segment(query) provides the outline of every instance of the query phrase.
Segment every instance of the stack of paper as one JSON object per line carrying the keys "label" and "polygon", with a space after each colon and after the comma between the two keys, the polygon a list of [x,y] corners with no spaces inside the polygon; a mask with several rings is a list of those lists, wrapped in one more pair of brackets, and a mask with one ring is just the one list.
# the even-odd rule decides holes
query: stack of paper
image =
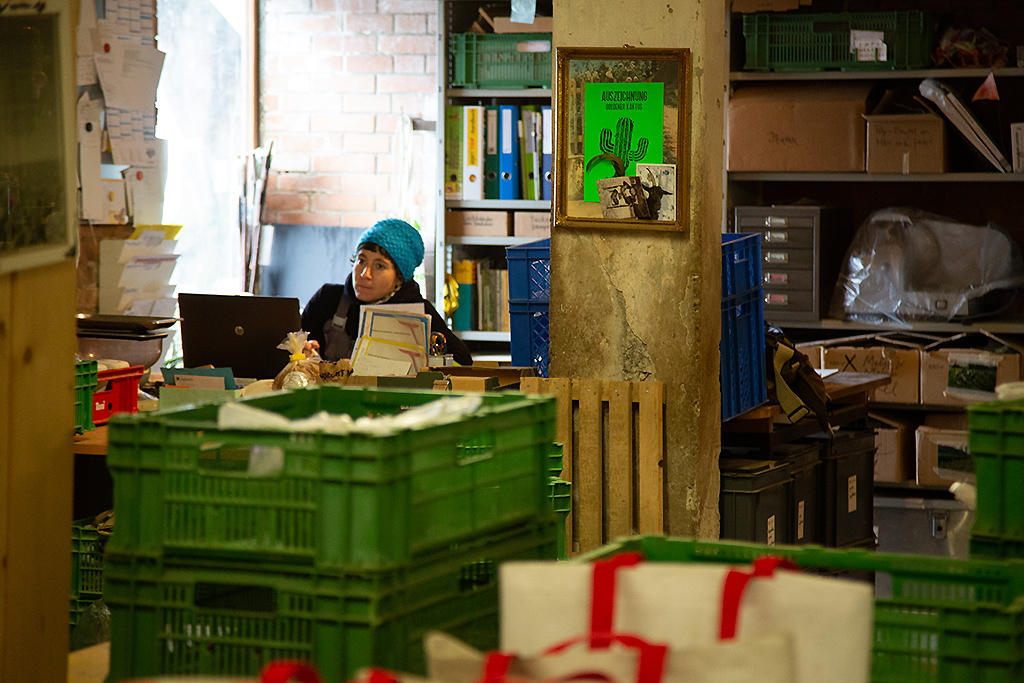
{"label": "stack of paper", "polygon": [[953,91],[940,81],[928,78],[922,81],[918,88],[922,95],[936,104],[949,121],[954,125],[973,147],[1000,172],[1012,172],[1012,166],[992,139],[982,128],[970,111],[956,95]]}
{"label": "stack of paper", "polygon": [[102,314],[171,317],[175,315],[176,300],[174,296],[174,286],[169,283],[179,254],[174,252],[177,244],[176,236],[181,226],[138,226],[127,240],[106,239],[99,243],[99,293],[98,312]]}
{"label": "stack of paper", "polygon": [[428,366],[428,343],[430,338],[431,316],[425,313],[422,304],[394,304],[377,306],[362,306],[360,311],[359,332],[351,359],[353,375],[376,376],[399,376],[414,375]]}

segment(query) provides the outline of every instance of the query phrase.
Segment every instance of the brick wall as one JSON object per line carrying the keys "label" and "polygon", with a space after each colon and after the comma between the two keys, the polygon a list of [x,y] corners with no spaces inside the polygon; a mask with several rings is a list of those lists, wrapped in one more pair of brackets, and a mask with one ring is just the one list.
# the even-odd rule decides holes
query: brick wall
{"label": "brick wall", "polygon": [[388,215],[419,221],[425,233],[433,234],[436,163],[436,144],[432,133],[402,133],[402,115],[433,120],[437,118],[437,2],[433,0],[261,0],[260,113],[260,141],[275,140],[264,218],[269,223],[365,227]]}

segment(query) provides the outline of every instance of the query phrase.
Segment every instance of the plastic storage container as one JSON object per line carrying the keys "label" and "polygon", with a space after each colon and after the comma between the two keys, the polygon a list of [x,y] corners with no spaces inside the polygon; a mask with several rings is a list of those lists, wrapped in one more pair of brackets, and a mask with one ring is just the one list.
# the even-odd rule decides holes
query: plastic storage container
{"label": "plastic storage container", "polygon": [[818,444],[822,447],[819,491],[824,492],[823,509],[823,542],[832,547],[853,546],[873,542],[873,510],[874,430],[838,430],[832,438],[820,433],[807,438],[809,442]]}
{"label": "plastic storage container", "polygon": [[92,420],[97,425],[106,424],[109,420],[110,416],[116,413],[135,413],[138,409],[138,389],[141,378],[146,369],[140,365],[134,365],[127,368],[105,370],[98,372],[98,387],[92,397]]}
{"label": "plastic storage container", "polygon": [[477,34],[473,33],[457,33],[449,36],[448,66],[448,87],[487,88],[500,88],[551,87],[551,49],[552,35],[544,33]]}
{"label": "plastic storage container", "polygon": [[95,360],[76,362],[75,389],[75,431],[80,433],[94,429],[95,425],[93,421],[93,395],[98,383],[98,365]]}
{"label": "plastic storage container", "polygon": [[891,577],[892,596],[876,597],[871,683],[1010,683],[1024,680],[1024,563],[968,560],[876,552],[859,549],[827,549],[815,546],[767,546],[736,542],[717,542],[647,536],[625,539],[592,552],[582,559],[592,559],[627,551],[640,551],[647,561],[700,562],[747,564],[766,554],[788,558],[803,569],[816,572],[852,571],[886,573]]}
{"label": "plastic storage container", "polygon": [[760,405],[767,400],[767,387],[765,373],[765,349],[762,290],[757,288],[740,295],[723,299],[721,308],[720,373],[721,397],[721,418],[725,421]]}
{"label": "plastic storage container", "polygon": [[762,286],[761,245],[761,236],[757,233],[736,233],[732,234],[722,234],[722,300],[740,294],[746,294],[751,290]]}
{"label": "plastic storage container", "polygon": [[972,555],[978,552],[999,557],[1023,556],[1019,553],[1024,550],[1024,400],[1006,400],[971,405],[968,409],[968,447],[973,460],[977,482],[977,506],[972,533],[971,549]]}
{"label": "plastic storage container", "polygon": [[[745,70],[814,71],[830,69],[853,70],[890,70],[924,68],[931,66],[931,50],[935,43],[930,18],[927,12],[909,10],[886,12],[798,13],[763,12],[743,15],[743,29],[746,51]],[[851,31],[874,31],[883,33],[884,52],[865,45],[862,50],[851,50]]]}
{"label": "plastic storage container", "polygon": [[[241,563],[309,564],[321,568],[378,568],[399,565],[418,553],[549,513],[547,460],[555,429],[555,402],[551,397],[486,392],[478,411],[422,427],[399,429],[385,435],[302,433],[266,429],[226,430],[217,428],[218,404],[114,417],[110,424],[107,463],[113,479],[118,528],[109,543],[110,550],[152,557],[233,558]],[[262,396],[239,402],[293,419],[308,417],[320,411],[357,417],[392,414],[451,395],[428,391],[390,390],[325,385]],[[249,475],[250,461],[278,465],[262,475]]]}
{"label": "plastic storage container", "polygon": [[110,681],[178,674],[199,675],[255,676],[266,662],[277,659],[297,659],[315,663],[325,681],[350,681],[358,669],[371,665],[424,674],[422,638],[426,630],[444,630],[485,651],[498,647],[497,567],[503,561],[555,559],[555,523],[548,511],[546,522],[520,525],[441,549],[392,569],[357,572],[332,572],[300,567],[288,572],[259,572],[260,562],[232,568],[193,562],[181,564],[109,553],[104,598],[111,612]]}
{"label": "plastic storage container", "polygon": [[102,597],[104,560],[102,539],[91,518],[74,521],[72,524],[70,611],[69,620],[70,626],[74,627],[82,613],[91,603]]}
{"label": "plastic storage container", "polygon": [[509,303],[512,364],[516,366],[534,366],[540,376],[546,377],[548,373],[549,324],[550,238],[518,246],[506,247],[506,254],[509,270]]}
{"label": "plastic storage container", "polygon": [[721,479],[720,506],[722,538],[752,541],[771,545],[790,542],[790,524],[788,490],[791,481],[787,464],[778,461],[722,457],[720,461]]}
{"label": "plastic storage container", "polygon": [[820,447],[815,444],[787,444],[775,448],[774,455],[787,464],[792,481],[789,490],[788,505],[791,525],[790,542],[795,544],[814,543],[821,543],[823,539],[822,529],[823,525],[821,503],[821,495],[819,491]]}

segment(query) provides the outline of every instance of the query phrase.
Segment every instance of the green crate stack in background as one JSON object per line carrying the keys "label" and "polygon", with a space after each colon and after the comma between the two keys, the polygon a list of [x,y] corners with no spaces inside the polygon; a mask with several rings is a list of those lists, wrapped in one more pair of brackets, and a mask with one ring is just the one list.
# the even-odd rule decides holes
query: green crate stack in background
{"label": "green crate stack in background", "polygon": [[878,595],[875,602],[871,681],[877,683],[1012,683],[1024,680],[1024,563],[974,559],[970,560],[870,551],[862,549],[832,549],[815,546],[772,546],[749,543],[642,536],[619,540],[579,558],[586,561],[628,551],[639,551],[647,561],[719,563],[746,565],[765,555],[781,556],[794,562],[801,570],[818,573],[867,572],[892,576],[892,595]]}
{"label": "green crate stack in background", "polygon": [[970,552],[972,557],[1005,558],[1024,558],[1024,398],[971,405],[968,409],[968,446],[974,465],[977,482],[977,508],[971,533]]}
{"label": "green crate stack in background", "polygon": [[92,417],[93,404],[92,400],[93,394],[98,385],[98,363],[94,360],[76,362],[75,389],[75,430],[78,434],[95,429]]}
{"label": "green crate stack in background", "polygon": [[[555,425],[554,399],[513,393],[480,394],[481,406],[468,415],[376,435],[219,428],[217,404],[113,417],[109,429],[108,464],[113,480],[118,526],[108,545],[104,596],[112,618],[111,680],[157,674],[255,674],[268,659],[291,657],[311,658],[330,680],[342,680],[369,664],[423,672],[418,636],[430,627],[449,631],[484,649],[497,647],[496,563],[513,559],[554,559],[557,554],[557,524],[548,476]],[[291,419],[306,418],[323,411],[354,417],[389,415],[459,394],[327,385],[257,397],[237,403]],[[215,633],[233,624],[231,637],[196,638],[196,633]],[[250,473],[257,462],[277,464],[262,474]]]}
{"label": "green crate stack in background", "polygon": [[[518,88],[536,87],[551,88],[551,47],[552,35],[548,33],[520,33],[498,34],[455,33],[449,36],[448,87],[485,88]],[[546,50],[541,49],[546,42]]]}
{"label": "green crate stack in background", "polygon": [[70,613],[70,626],[74,627],[82,613],[93,602],[103,597],[103,569],[104,565],[103,548],[103,539],[92,518],[88,518],[72,522]]}
{"label": "green crate stack in background", "polygon": [[[931,51],[935,44],[931,14],[916,10],[885,12],[797,13],[766,12],[743,15],[743,32],[746,50],[744,69],[755,71],[817,71],[829,69],[854,70],[898,70],[928,68],[931,64]],[[872,61],[863,61],[851,49],[851,31],[883,32],[885,47],[884,59],[876,52]]]}

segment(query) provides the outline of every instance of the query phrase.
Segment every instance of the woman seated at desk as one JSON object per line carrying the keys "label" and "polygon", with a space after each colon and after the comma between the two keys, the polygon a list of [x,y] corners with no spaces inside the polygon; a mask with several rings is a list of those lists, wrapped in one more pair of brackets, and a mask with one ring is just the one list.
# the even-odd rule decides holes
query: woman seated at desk
{"label": "woman seated at desk", "polygon": [[307,331],[313,347],[318,348],[322,358],[331,361],[351,357],[357,333],[361,305],[394,304],[423,304],[425,312],[431,316],[431,333],[440,332],[446,340],[446,353],[452,354],[456,363],[471,366],[472,358],[467,345],[453,333],[429,301],[424,300],[417,283],[412,279],[415,270],[424,259],[424,246],[419,232],[405,221],[391,218],[379,221],[360,236],[353,260],[353,271],[342,284],[324,284],[311,298],[301,315],[302,329]]}

